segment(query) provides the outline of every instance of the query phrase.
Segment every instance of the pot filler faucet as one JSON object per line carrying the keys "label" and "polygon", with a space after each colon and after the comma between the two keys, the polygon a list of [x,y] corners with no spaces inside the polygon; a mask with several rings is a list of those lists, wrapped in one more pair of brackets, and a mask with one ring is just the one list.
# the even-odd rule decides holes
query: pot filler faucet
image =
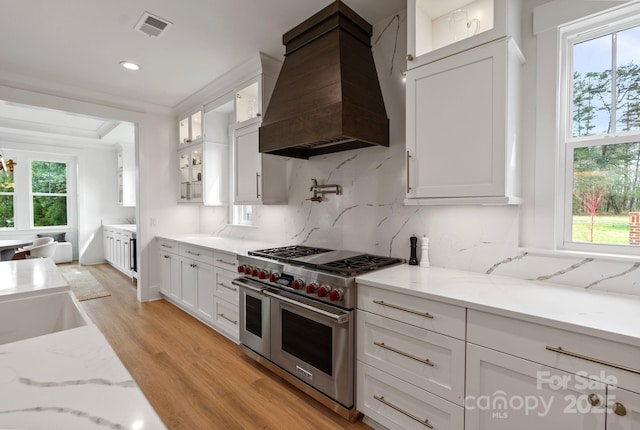
{"label": "pot filler faucet", "polygon": [[[340,185],[332,184],[326,184],[318,185],[317,180],[312,178],[312,185],[309,190],[314,193],[312,197],[305,200],[310,200],[314,202],[322,202],[324,194],[331,194],[342,195],[342,189]],[[323,190],[328,188],[335,188],[332,190]]]}

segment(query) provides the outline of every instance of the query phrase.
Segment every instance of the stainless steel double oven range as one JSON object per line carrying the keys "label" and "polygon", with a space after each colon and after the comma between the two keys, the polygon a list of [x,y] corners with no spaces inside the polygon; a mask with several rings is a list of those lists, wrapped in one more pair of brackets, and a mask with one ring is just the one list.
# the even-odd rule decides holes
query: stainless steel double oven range
{"label": "stainless steel double oven range", "polygon": [[245,353],[345,418],[353,421],[358,415],[355,408],[354,393],[355,306],[356,298],[355,277],[363,273],[404,262],[399,259],[352,252],[302,246],[291,246],[254,251],[238,256],[238,278],[233,281],[240,289],[240,341]]}

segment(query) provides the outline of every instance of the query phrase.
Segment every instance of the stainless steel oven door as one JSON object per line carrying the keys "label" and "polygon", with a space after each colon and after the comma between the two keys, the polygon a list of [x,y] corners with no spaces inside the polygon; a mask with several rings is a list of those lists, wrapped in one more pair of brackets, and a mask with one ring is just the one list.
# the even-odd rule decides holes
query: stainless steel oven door
{"label": "stainless steel oven door", "polygon": [[306,383],[348,408],[354,406],[354,311],[345,310],[282,292],[265,291],[271,299],[271,361]]}
{"label": "stainless steel oven door", "polygon": [[265,287],[251,280],[243,278],[232,280],[232,283],[239,287],[239,304],[240,322],[239,335],[240,343],[244,345],[268,359],[270,358],[270,298],[261,292]]}

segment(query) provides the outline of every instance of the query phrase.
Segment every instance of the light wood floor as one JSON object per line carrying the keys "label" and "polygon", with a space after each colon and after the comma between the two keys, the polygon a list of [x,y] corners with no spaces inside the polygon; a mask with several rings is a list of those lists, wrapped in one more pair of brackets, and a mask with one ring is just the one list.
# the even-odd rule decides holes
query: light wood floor
{"label": "light wood floor", "polygon": [[370,429],[362,421],[351,424],[245,356],[237,345],[164,300],[142,303],[137,302],[135,287],[128,278],[107,264],[85,266],[104,287],[110,291],[111,296],[81,302],[84,308],[106,337],[121,360],[132,375],[168,429],[208,430],[213,429]]}

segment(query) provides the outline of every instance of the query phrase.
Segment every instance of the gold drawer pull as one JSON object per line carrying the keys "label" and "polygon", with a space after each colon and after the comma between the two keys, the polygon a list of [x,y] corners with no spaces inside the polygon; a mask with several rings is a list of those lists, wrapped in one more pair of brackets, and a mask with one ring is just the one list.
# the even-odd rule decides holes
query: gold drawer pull
{"label": "gold drawer pull", "polygon": [[421,312],[391,304],[385,302],[381,300],[373,300],[373,303],[383,306],[389,307],[395,309],[400,310],[432,319],[434,318],[434,316],[426,312]]}
{"label": "gold drawer pull", "polygon": [[223,263],[228,265],[235,266],[236,263],[234,262],[230,262],[220,259],[216,259],[217,262]]}
{"label": "gold drawer pull", "polygon": [[434,363],[432,362],[428,359],[424,359],[405,352],[399,350],[392,347],[388,346],[383,342],[377,342],[373,341],[374,345],[378,346],[384,349],[391,351],[400,355],[404,356],[432,367],[434,366]]}
{"label": "gold drawer pull", "polygon": [[235,325],[237,325],[237,320],[233,320],[231,319],[225,315],[221,313],[219,313],[218,316],[226,320]]}
{"label": "gold drawer pull", "polygon": [[202,254],[194,252],[187,250],[186,253],[189,254],[197,256],[199,256]]}
{"label": "gold drawer pull", "polygon": [[391,403],[384,399],[384,396],[380,396],[374,395],[374,399],[392,408],[410,418],[416,421],[430,429],[434,429],[433,425],[430,424],[428,419],[423,420]]}
{"label": "gold drawer pull", "polygon": [[162,247],[168,248],[170,249],[174,247],[172,246],[170,246],[165,244],[161,244]]}
{"label": "gold drawer pull", "polygon": [[545,349],[551,351],[577,358],[592,362],[597,364],[609,366],[618,369],[630,372],[636,374],[640,375],[640,370],[635,369],[617,364],[598,359],[573,352],[567,351],[559,347],[546,346]]}
{"label": "gold drawer pull", "polygon": [[217,285],[228,289],[235,292],[236,290],[237,292],[237,288],[231,287],[223,283],[218,282]]}

